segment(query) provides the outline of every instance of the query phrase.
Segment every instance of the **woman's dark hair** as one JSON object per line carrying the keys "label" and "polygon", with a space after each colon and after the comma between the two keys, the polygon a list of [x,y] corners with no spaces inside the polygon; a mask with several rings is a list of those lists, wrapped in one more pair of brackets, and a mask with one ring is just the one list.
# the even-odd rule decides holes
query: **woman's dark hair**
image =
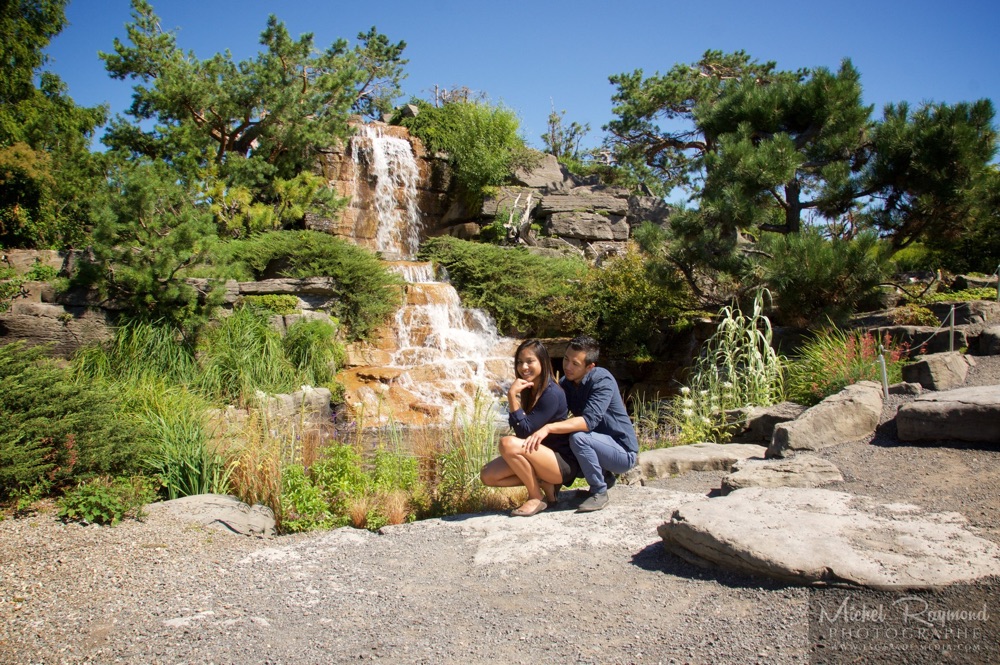
{"label": "woman's dark hair", "polygon": [[533,409],[542,393],[553,379],[554,374],[550,357],[544,345],[536,339],[528,339],[519,345],[514,355],[515,377],[517,377],[517,360],[522,351],[527,350],[537,358],[541,367],[541,372],[538,383],[539,387],[537,394],[534,388],[528,389],[522,393],[522,407],[526,413],[530,413]]}

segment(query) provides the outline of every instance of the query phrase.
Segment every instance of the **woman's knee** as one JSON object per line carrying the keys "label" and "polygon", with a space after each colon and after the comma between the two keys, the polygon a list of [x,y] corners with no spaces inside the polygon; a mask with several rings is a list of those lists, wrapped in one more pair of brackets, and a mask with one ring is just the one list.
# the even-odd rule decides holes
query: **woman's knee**
{"label": "woman's knee", "polygon": [[505,436],[500,439],[499,450],[501,456],[506,457],[523,452],[524,445],[522,440],[512,436]]}

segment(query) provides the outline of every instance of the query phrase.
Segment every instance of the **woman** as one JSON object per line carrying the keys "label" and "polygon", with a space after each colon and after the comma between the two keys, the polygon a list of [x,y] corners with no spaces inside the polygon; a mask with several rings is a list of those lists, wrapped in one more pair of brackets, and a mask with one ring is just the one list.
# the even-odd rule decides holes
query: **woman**
{"label": "woman", "polygon": [[554,380],[550,358],[543,344],[536,340],[525,340],[515,352],[515,379],[508,391],[509,422],[516,435],[502,437],[499,446],[500,456],[484,466],[481,472],[481,480],[486,486],[502,487],[525,486],[528,492],[528,501],[512,512],[512,516],[533,516],[557,501],[558,485],[571,483],[579,474],[579,467],[569,447],[568,437],[564,435],[550,435],[530,450],[525,445],[524,439],[547,423],[564,419],[568,410],[564,393]]}

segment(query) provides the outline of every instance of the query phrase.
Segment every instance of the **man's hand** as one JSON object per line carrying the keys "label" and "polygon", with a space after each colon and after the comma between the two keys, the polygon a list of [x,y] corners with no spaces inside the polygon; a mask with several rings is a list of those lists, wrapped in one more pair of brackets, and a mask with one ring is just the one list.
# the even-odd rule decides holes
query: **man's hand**
{"label": "man's hand", "polygon": [[526,453],[531,453],[537,450],[542,441],[546,438],[549,433],[548,425],[544,425],[538,430],[527,437],[524,444]]}

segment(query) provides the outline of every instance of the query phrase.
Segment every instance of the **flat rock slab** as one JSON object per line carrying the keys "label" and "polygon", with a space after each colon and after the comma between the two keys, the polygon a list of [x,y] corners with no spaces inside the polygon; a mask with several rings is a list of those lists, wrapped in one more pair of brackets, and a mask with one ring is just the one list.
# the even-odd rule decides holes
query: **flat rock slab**
{"label": "flat rock slab", "polygon": [[995,575],[1000,568],[1000,546],[970,533],[965,518],[957,513],[925,513],[921,507],[903,504],[880,504],[872,499],[824,489],[778,488],[748,488],[720,497],[682,506],[658,530],[667,550],[691,562],[775,578],[803,585],[844,585],[877,588],[932,588]]}
{"label": "flat rock slab", "polygon": [[736,490],[751,487],[815,487],[834,482],[843,482],[843,477],[839,469],[830,461],[811,455],[800,454],[788,459],[774,460],[764,460],[750,458],[737,462],[731,473],[722,479],[722,494],[728,494]]}
{"label": "flat rock slab", "polygon": [[635,484],[647,480],[659,479],[694,471],[730,470],[737,461],[751,457],[763,457],[766,448],[762,445],[750,444],[723,444],[704,442],[694,444],[644,451],[639,454],[636,466],[622,477],[621,481],[626,484]]}
{"label": "flat rock slab", "polygon": [[225,532],[263,537],[270,537],[274,535],[275,521],[270,509],[261,505],[251,507],[232,496],[216,494],[201,494],[150,504],[144,508],[149,512],[165,512],[183,520]]}
{"label": "flat rock slab", "polygon": [[1000,443],[1000,385],[969,387],[922,395],[900,407],[896,417],[899,440],[909,442],[947,440]]}

